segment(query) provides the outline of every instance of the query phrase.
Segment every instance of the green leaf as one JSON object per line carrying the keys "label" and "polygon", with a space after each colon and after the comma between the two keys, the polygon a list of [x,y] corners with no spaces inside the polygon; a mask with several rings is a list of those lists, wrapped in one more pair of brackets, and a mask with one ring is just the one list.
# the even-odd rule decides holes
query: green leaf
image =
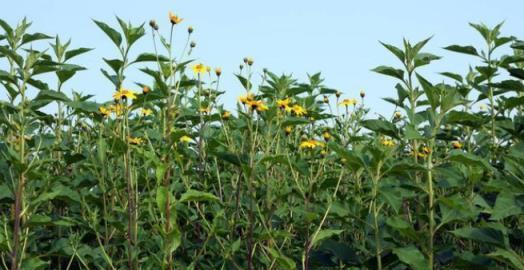
{"label": "green leaf", "polygon": [[504,236],[502,232],[493,228],[484,228],[464,227],[450,232],[458,237],[472,240],[483,243],[495,245],[499,247],[505,247],[504,240]]}
{"label": "green leaf", "polygon": [[182,237],[180,230],[175,226],[168,234],[166,238],[166,245],[168,253],[169,254],[173,253],[179,247],[181,243]]}
{"label": "green leaf", "polygon": [[90,48],[78,48],[66,52],[65,55],[64,60],[66,61],[76,56],[83,54],[92,50],[94,49]]}
{"label": "green leaf", "polygon": [[415,270],[428,270],[430,269],[428,261],[419,249],[414,246],[408,246],[406,247],[393,249],[393,253],[398,256],[399,260],[408,265]]}
{"label": "green leaf", "polygon": [[114,44],[118,47],[121,45],[122,41],[122,37],[120,33],[105,23],[100,21],[93,20],[102,31],[112,40]]}
{"label": "green leaf", "polygon": [[190,202],[190,201],[194,202],[207,201],[219,201],[219,198],[214,195],[210,193],[194,190],[189,190],[182,194],[180,198],[179,203]]}
{"label": "green leaf", "polygon": [[466,46],[453,45],[446,47],[443,49],[449,50],[455,52],[472,55],[476,56],[480,56],[479,55],[476,49],[472,46]]}
{"label": "green leaf", "polygon": [[486,159],[480,157],[472,154],[470,153],[466,153],[459,150],[455,150],[451,151],[449,156],[449,160],[452,161],[466,165],[471,166],[481,167],[489,171],[493,171],[494,169],[489,163]]}
{"label": "green leaf", "polygon": [[24,270],[39,270],[47,268],[49,264],[49,262],[44,261],[37,257],[32,257],[30,258],[26,258],[23,260],[21,269]]}
{"label": "green leaf", "polygon": [[44,34],[42,33],[36,33],[32,34],[25,34],[22,38],[20,45],[23,45],[29,43],[33,41],[45,39],[50,39],[53,37]]}
{"label": "green leaf", "polygon": [[240,75],[237,74],[235,75],[241,83],[245,90],[249,91],[250,90],[251,90],[252,85],[250,81],[244,77]]}
{"label": "green leaf", "polygon": [[524,200],[522,197],[519,201],[515,194],[507,192],[503,192],[498,194],[495,205],[492,212],[491,219],[496,220],[500,220],[510,216],[519,215],[524,213]]}
{"label": "green leaf", "polygon": [[396,127],[395,125],[390,122],[387,122],[383,120],[375,119],[371,119],[373,120],[365,120],[361,122],[362,126],[363,126],[368,129],[377,133],[386,135],[395,138],[399,139],[399,131]]}
{"label": "green leaf", "polygon": [[341,234],[344,230],[326,229],[322,230],[321,230],[315,235],[312,236],[315,237],[311,239],[311,246],[314,246],[323,240],[326,239],[333,237],[333,236]]}
{"label": "green leaf", "polygon": [[388,66],[380,66],[373,69],[371,70],[378,73],[396,78],[400,80],[403,80],[404,78],[404,71],[400,69],[396,69]]}
{"label": "green leaf", "polygon": [[168,196],[170,196],[169,191],[166,187],[162,186],[160,186],[157,188],[156,195],[156,200],[157,206],[159,209],[161,213],[165,213],[167,200],[168,200]]}
{"label": "green leaf", "polygon": [[305,124],[309,124],[310,122],[309,120],[305,118],[291,117],[286,117],[282,122],[282,127],[291,126],[301,125]]}
{"label": "green leaf", "polygon": [[487,254],[487,256],[495,259],[500,262],[507,264],[511,266],[516,270],[520,269],[524,269],[524,258],[512,250],[502,249],[498,248],[493,252]]}
{"label": "green leaf", "polygon": [[142,53],[133,61],[134,63],[139,62],[156,62],[157,60],[160,62],[167,62],[170,60],[166,57],[161,55],[156,56],[158,55],[151,53]]}
{"label": "green leaf", "polygon": [[391,52],[403,63],[404,63],[405,59],[405,55],[403,51],[397,47],[396,47],[392,45],[381,42],[380,42],[383,46]]}
{"label": "green leaf", "polygon": [[107,64],[112,68],[115,73],[119,73],[120,70],[124,64],[123,61],[122,61],[118,59],[109,59],[103,58],[103,59],[106,63]]}
{"label": "green leaf", "polygon": [[292,270],[296,269],[296,263],[291,259],[280,253],[280,252],[273,248],[269,248],[264,246],[266,250],[268,250],[272,257],[275,258],[278,264],[281,268],[278,269],[281,269]]}

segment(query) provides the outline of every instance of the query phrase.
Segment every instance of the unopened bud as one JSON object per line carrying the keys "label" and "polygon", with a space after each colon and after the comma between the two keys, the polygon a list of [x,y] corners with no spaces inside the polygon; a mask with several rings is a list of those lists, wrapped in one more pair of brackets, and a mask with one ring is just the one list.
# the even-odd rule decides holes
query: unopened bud
{"label": "unopened bud", "polygon": [[192,34],[194,30],[195,29],[191,26],[189,26],[188,29],[187,28],[189,34]]}
{"label": "unopened bud", "polygon": [[158,25],[155,20],[150,20],[149,24],[151,28],[155,29],[153,30],[157,30],[159,29]]}
{"label": "unopened bud", "polygon": [[192,48],[195,48],[196,46],[196,42],[192,41],[190,44],[191,49]]}

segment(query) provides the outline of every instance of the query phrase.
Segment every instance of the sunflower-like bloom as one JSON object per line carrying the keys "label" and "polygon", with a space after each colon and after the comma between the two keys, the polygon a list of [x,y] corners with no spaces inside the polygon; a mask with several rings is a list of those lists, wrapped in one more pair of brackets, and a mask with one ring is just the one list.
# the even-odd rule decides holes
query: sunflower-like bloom
{"label": "sunflower-like bloom", "polygon": [[431,149],[429,147],[425,146],[423,147],[422,148],[422,152],[427,155],[427,154],[431,153]]}
{"label": "sunflower-like bloom", "polygon": [[194,65],[192,69],[195,74],[202,74],[208,71],[208,67],[201,63]]}
{"label": "sunflower-like bloom", "polygon": [[222,119],[227,120],[231,117],[231,113],[228,111],[224,111],[222,114]]}
{"label": "sunflower-like bloom", "polygon": [[140,112],[142,116],[148,116],[152,114],[154,112],[150,109],[146,108],[142,108]]}
{"label": "sunflower-like bloom", "polygon": [[179,141],[183,143],[188,143],[192,141],[192,138],[186,135],[182,135],[184,136],[180,137]]}
{"label": "sunflower-like bloom", "polygon": [[277,106],[281,109],[287,109],[290,105],[291,102],[289,98],[284,98],[286,99],[281,99],[277,100]]}
{"label": "sunflower-like bloom", "polygon": [[202,107],[198,109],[200,110],[199,111],[200,113],[209,114],[211,110],[209,107]]}
{"label": "sunflower-like bloom", "polygon": [[307,110],[303,107],[297,104],[295,105],[291,108],[291,111],[297,116],[303,116],[307,114]]}
{"label": "sunflower-like bloom", "polygon": [[323,137],[326,142],[330,140],[332,136],[328,131],[324,131],[323,133]]}
{"label": "sunflower-like bloom", "polygon": [[255,110],[259,112],[262,112],[268,110],[268,108],[264,101],[260,100],[251,100],[253,101],[248,101],[247,104],[251,110]]}
{"label": "sunflower-like bloom", "polygon": [[347,99],[341,100],[343,101],[339,103],[339,106],[345,106],[347,107],[351,105],[355,105],[357,104],[357,100],[353,98],[351,98]]}
{"label": "sunflower-like bloom", "polygon": [[117,116],[121,116],[124,112],[125,106],[123,104],[119,103],[118,104],[110,105],[108,109]]}
{"label": "sunflower-like bloom", "polygon": [[305,140],[300,143],[299,148],[302,149],[314,149],[318,147],[323,147],[325,143],[311,139],[309,140]]}
{"label": "sunflower-like bloom", "polygon": [[389,139],[386,139],[384,138],[380,140],[380,143],[385,146],[387,147],[391,147],[395,146],[395,142],[393,140]]}
{"label": "sunflower-like bloom", "polygon": [[99,111],[101,115],[102,114],[105,117],[110,117],[108,116],[112,113],[111,112],[110,108],[103,107],[99,107]]}
{"label": "sunflower-like bloom", "polygon": [[239,97],[239,101],[243,104],[248,104],[246,103],[250,102],[254,100],[254,94],[250,92],[246,93],[248,94],[242,95]]}
{"label": "sunflower-like bloom", "polygon": [[452,147],[455,149],[460,149],[464,146],[458,141],[453,141],[452,143]]}
{"label": "sunflower-like bloom", "polygon": [[176,15],[172,12],[170,10],[169,14],[169,18],[170,22],[174,25],[181,23],[183,20],[182,18]]}
{"label": "sunflower-like bloom", "polygon": [[129,143],[133,145],[139,145],[143,143],[143,139],[139,137],[132,137],[130,136],[127,138],[128,142]]}
{"label": "sunflower-like bloom", "polygon": [[131,90],[123,88],[119,88],[121,89],[113,94],[113,98],[118,101],[121,100],[130,99],[132,100],[137,98],[135,92],[134,92]]}
{"label": "sunflower-like bloom", "polygon": [[284,131],[286,136],[290,135],[292,131],[292,127],[290,126],[288,126],[284,128]]}

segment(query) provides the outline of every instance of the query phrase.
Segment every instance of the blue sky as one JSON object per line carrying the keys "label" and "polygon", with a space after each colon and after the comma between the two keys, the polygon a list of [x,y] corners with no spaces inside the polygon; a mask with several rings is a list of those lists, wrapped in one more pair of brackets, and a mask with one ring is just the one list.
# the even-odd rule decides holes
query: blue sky
{"label": "blue sky", "polygon": [[[305,79],[307,73],[323,72],[326,86],[342,90],[347,97],[356,97],[361,88],[367,92],[366,102],[374,113],[387,113],[389,106],[379,98],[395,95],[394,80],[374,73],[369,70],[379,65],[398,65],[397,60],[379,44],[379,40],[399,46],[403,37],[415,41],[435,35],[425,50],[444,57],[421,72],[435,81],[444,80],[437,73],[443,71],[466,73],[468,65],[479,64],[474,58],[445,51],[441,48],[453,44],[471,44],[479,46],[483,44],[478,34],[468,26],[468,22],[482,22],[491,26],[504,20],[503,34],[524,38],[522,11],[524,4],[521,0],[502,0],[496,1],[460,0],[421,1],[417,0],[379,1],[311,1],[307,0],[223,1],[198,1],[180,0],[176,1],[110,0],[71,1],[61,0],[13,0],[3,3],[0,17],[13,25],[26,15],[33,23],[32,30],[60,36],[64,39],[72,38],[72,47],[94,47],[94,51],[78,58],[76,62],[89,68],[65,85],[65,91],[74,90],[96,95],[96,100],[100,102],[110,99],[113,88],[100,72],[100,68],[105,67],[101,57],[116,57],[116,49],[90,18],[105,21],[116,27],[115,14],[134,23],[146,22],[155,18],[166,35],[169,27],[167,12],[173,11],[185,19],[180,28],[177,40],[181,43],[186,37],[186,27],[191,25],[195,28],[194,39],[198,45],[193,54],[200,61],[209,65],[223,67],[222,89],[227,91],[222,101],[230,108],[243,89],[233,76],[245,55],[255,58],[255,70],[260,73],[264,67],[276,73],[292,73],[300,79]],[[148,36],[139,41],[134,53],[154,50],[148,30]],[[128,77],[128,84],[146,79],[140,72],[132,71]]]}

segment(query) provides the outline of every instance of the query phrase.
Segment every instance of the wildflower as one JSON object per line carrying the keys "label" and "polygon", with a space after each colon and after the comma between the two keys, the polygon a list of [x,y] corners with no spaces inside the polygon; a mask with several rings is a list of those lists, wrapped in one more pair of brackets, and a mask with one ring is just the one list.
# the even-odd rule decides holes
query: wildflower
{"label": "wildflower", "polygon": [[198,109],[200,110],[199,111],[200,113],[209,114],[211,110],[209,107],[202,107]]}
{"label": "wildflower", "polygon": [[402,115],[401,112],[397,111],[395,111],[394,116],[396,119],[400,119]]}
{"label": "wildflower", "polygon": [[220,67],[216,67],[218,68],[215,68],[215,75],[218,77],[220,77],[222,73],[222,69]]}
{"label": "wildflower", "polygon": [[393,140],[389,139],[382,138],[384,139],[381,139],[380,143],[385,146],[387,147],[391,147],[395,146],[395,142]]}
{"label": "wildflower", "polygon": [[187,28],[189,34],[192,34],[194,30],[195,29],[191,26],[189,26],[188,29]]}
{"label": "wildflower", "polygon": [[339,104],[340,107],[342,105],[347,107],[351,105],[355,105],[357,104],[357,100],[352,98],[348,99],[345,99],[341,102]]}
{"label": "wildflower", "polygon": [[309,149],[314,149],[318,147],[323,147],[324,145],[324,143],[311,139],[307,140],[305,140],[300,143],[299,148],[302,149],[306,148]]}
{"label": "wildflower", "polygon": [[284,131],[286,136],[290,135],[292,131],[292,127],[290,126],[288,126],[284,128]]}
{"label": "wildflower", "polygon": [[254,62],[253,58],[249,57],[247,59],[247,64],[250,66],[252,66]]}
{"label": "wildflower", "polygon": [[339,97],[343,94],[339,91],[337,91],[335,95],[336,95],[337,98],[341,98]]}
{"label": "wildflower", "polygon": [[180,137],[179,141],[183,143],[188,143],[192,141],[192,138],[186,135],[182,135],[184,136]]}
{"label": "wildflower", "polygon": [[324,131],[323,133],[323,137],[326,142],[330,140],[332,136],[331,135],[328,131]]}
{"label": "wildflower", "polygon": [[150,109],[146,108],[142,108],[140,112],[142,116],[148,116],[152,114],[154,112]]}
{"label": "wildflower", "polygon": [[418,155],[418,157],[422,158],[426,158],[427,156],[427,154],[419,152]]}
{"label": "wildflower", "polygon": [[169,18],[171,23],[174,25],[181,23],[183,20],[183,19],[179,17],[172,12],[170,10],[169,14]]}
{"label": "wildflower", "polygon": [[323,150],[320,151],[320,155],[323,159],[327,154],[327,151]]}
{"label": "wildflower", "polygon": [[148,94],[147,93],[151,92],[151,90],[148,86],[144,86],[142,90],[143,95],[144,94]]}
{"label": "wildflower", "polygon": [[123,88],[119,88],[121,89],[113,94],[113,98],[118,101],[120,100],[131,99],[131,100],[136,99],[136,93],[131,90]]}
{"label": "wildflower", "polygon": [[431,149],[429,147],[425,146],[422,148],[422,152],[427,155],[427,154],[431,153]]}
{"label": "wildflower", "polygon": [[247,104],[249,102],[254,100],[254,96],[253,93],[249,92],[248,93],[239,97],[239,101],[243,104]]}
{"label": "wildflower", "polygon": [[360,92],[360,97],[363,98],[365,97],[365,92],[366,91],[362,90]]}
{"label": "wildflower", "polygon": [[200,63],[195,65],[194,64],[193,69],[192,67],[194,73],[197,74],[205,73],[207,71],[207,67],[204,64]]}
{"label": "wildflower", "polygon": [[327,104],[328,102],[329,104],[329,100],[327,96],[325,94],[323,97],[323,102]]}
{"label": "wildflower", "polygon": [[149,24],[151,28],[155,29],[153,30],[157,30],[159,29],[158,25],[155,20],[150,20]]}
{"label": "wildflower", "polygon": [[142,138],[138,137],[132,137],[130,136],[126,139],[128,139],[128,143],[132,144],[133,145],[139,145],[143,143],[143,142]]}
{"label": "wildflower", "polygon": [[265,111],[269,109],[268,108],[264,101],[260,100],[251,100],[253,101],[248,101],[247,104],[251,110],[255,110],[259,112]]}
{"label": "wildflower", "polygon": [[307,114],[307,110],[301,106],[297,104],[292,107],[292,112],[297,116],[302,116]]}
{"label": "wildflower", "polygon": [[105,107],[99,107],[99,111],[104,117],[108,117],[110,115],[111,111],[111,110]]}
{"label": "wildflower", "polygon": [[120,103],[109,106],[109,110],[114,113],[115,113],[116,116],[119,116],[123,114],[125,108],[123,104]]}
{"label": "wildflower", "polygon": [[460,149],[464,146],[458,141],[453,141],[452,143],[452,147],[455,149]]}
{"label": "wildflower", "polygon": [[281,99],[277,100],[277,106],[281,109],[285,109],[289,107],[290,103],[291,102],[289,98],[284,98],[286,99]]}
{"label": "wildflower", "polygon": [[225,120],[227,120],[231,117],[231,113],[228,111],[224,111],[222,114],[222,118]]}

